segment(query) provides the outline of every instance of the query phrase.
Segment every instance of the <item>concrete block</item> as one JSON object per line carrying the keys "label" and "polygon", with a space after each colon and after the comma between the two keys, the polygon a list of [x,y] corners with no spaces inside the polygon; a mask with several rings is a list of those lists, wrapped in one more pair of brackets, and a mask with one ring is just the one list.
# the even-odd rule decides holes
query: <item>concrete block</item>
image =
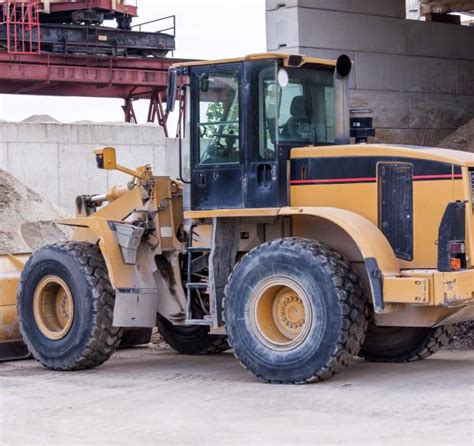
{"label": "concrete block", "polygon": [[406,20],[408,43],[408,53],[414,55],[438,57],[443,57],[451,59],[461,59],[474,60],[474,27],[462,26],[456,26],[442,23]]}
{"label": "concrete block", "polygon": [[409,93],[410,127],[418,129],[456,129],[464,124],[474,117],[474,96],[442,95],[444,94],[431,94]]}
{"label": "concrete block", "polygon": [[474,95],[474,61],[456,61],[457,81],[457,93],[463,95]]}
{"label": "concrete block", "polygon": [[3,170],[8,171],[8,143],[6,142],[1,142],[0,140],[0,169]]}
{"label": "concrete block", "polygon": [[299,47],[298,10],[299,9],[293,8],[291,9],[281,9],[267,13],[266,18],[267,49],[271,51],[278,50],[287,47]]}
{"label": "concrete block", "polygon": [[[155,162],[157,165],[156,171],[163,175],[167,175],[175,178],[179,178],[179,154],[178,139],[174,138],[167,138],[165,146],[154,146],[155,156]],[[184,139],[183,144],[183,152],[186,152],[189,141]]]}
{"label": "concrete block", "polygon": [[393,17],[404,18],[406,14],[405,0],[365,0],[361,1],[347,0],[266,0],[266,7],[267,11],[271,11],[276,9],[297,7],[306,8],[323,9],[356,13]]}
{"label": "concrete block", "polygon": [[[304,9],[298,9],[299,46],[340,50],[351,50],[373,52],[388,52],[398,54],[405,54],[407,50],[406,21],[397,19],[324,10]],[[281,14],[281,11],[293,11],[293,9],[276,11]]]}
{"label": "concrete block", "polygon": [[[154,151],[152,145],[141,145],[137,144],[133,145],[122,145],[117,150],[117,162],[122,165],[134,169],[142,165],[150,164],[153,168],[154,162]],[[107,173],[108,183],[108,188],[117,185],[124,185],[133,179],[129,175],[115,171],[110,171]]]}
{"label": "concrete block", "polygon": [[[60,141],[66,144],[76,144],[80,139],[80,132],[81,126],[74,124],[56,124],[53,123],[49,124],[44,124],[44,133],[46,142],[56,141]],[[33,124],[24,124],[31,127],[34,124]],[[26,129],[29,127],[25,127],[25,131]]]}
{"label": "concrete block", "polygon": [[107,192],[107,172],[97,169],[95,158],[91,153],[96,146],[81,144],[59,144],[59,163],[58,167],[59,191],[58,205],[72,213],[75,209],[75,199],[78,195],[87,194],[99,194]]}
{"label": "concrete block", "polygon": [[[321,49],[306,47],[299,47],[297,48],[286,48],[284,53],[298,53],[313,57],[336,60],[340,55],[345,54],[350,57],[352,61],[355,61],[355,52],[353,51],[329,50],[325,49]],[[352,89],[356,89],[356,70],[354,66],[350,76],[350,84]]]}
{"label": "concrete block", "polygon": [[351,108],[369,108],[373,110],[374,127],[377,129],[384,128],[409,128],[410,121],[409,118],[409,102],[408,93],[384,92],[365,90],[356,90],[351,92]]}
{"label": "concrete block", "polygon": [[0,140],[5,141],[32,143],[38,143],[47,142],[47,137],[46,124],[11,123],[8,122],[4,123],[0,123]]}
{"label": "concrete block", "polygon": [[40,143],[8,142],[8,171],[20,180],[30,188],[53,203],[57,204],[59,200],[58,161],[58,143]]}
{"label": "concrete block", "polygon": [[447,59],[428,58],[383,54],[377,54],[358,52],[356,56],[357,88],[364,90],[422,92],[456,94],[456,65],[451,61]]}

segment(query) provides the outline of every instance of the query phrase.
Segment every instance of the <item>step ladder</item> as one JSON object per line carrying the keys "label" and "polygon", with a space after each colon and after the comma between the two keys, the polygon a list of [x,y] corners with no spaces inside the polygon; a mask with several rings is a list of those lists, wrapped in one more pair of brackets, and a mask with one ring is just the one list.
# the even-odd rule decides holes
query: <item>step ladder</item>
{"label": "step ladder", "polygon": [[[208,263],[211,248],[207,247],[197,247],[189,246],[186,248],[187,256],[187,269],[186,292],[185,325],[197,325],[212,326],[212,315],[207,315],[202,319],[196,319],[193,317],[192,306],[193,291],[197,291],[201,290],[205,291],[209,289],[210,285],[208,280],[199,282],[192,282],[193,270],[193,262],[200,259],[206,255]],[[200,252],[201,256],[193,259],[193,254]]]}

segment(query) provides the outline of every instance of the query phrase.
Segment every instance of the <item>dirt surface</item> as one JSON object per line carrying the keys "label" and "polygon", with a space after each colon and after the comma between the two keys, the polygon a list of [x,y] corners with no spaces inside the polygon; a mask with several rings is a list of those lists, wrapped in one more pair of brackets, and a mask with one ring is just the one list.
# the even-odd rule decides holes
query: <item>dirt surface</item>
{"label": "dirt surface", "polygon": [[48,371],[32,360],[0,364],[0,444],[10,445],[31,444],[66,445],[88,444],[107,445],[306,445],[348,444],[353,445],[471,445],[474,440],[474,352],[442,352],[424,361],[407,364],[373,364],[358,360],[339,376],[327,382],[302,386],[272,385],[258,381],[239,365],[231,353],[213,356],[188,357],[154,348],[119,351],[106,365],[94,370],[68,373]]}
{"label": "dirt surface", "polygon": [[474,119],[469,122],[460,128],[455,132],[443,140],[439,143],[439,147],[466,151],[474,153]]}
{"label": "dirt surface", "polygon": [[474,350],[474,321],[469,321],[457,325],[455,332],[448,347],[449,349],[462,350]]}
{"label": "dirt surface", "polygon": [[45,244],[65,239],[66,235],[53,221],[57,219],[67,217],[66,213],[45,200],[7,172],[0,170],[0,253],[14,253],[29,252]]}

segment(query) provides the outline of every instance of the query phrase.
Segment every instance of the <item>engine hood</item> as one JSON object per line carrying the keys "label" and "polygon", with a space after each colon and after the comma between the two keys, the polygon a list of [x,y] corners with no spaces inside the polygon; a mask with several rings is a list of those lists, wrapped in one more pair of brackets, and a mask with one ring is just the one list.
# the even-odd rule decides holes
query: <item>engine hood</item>
{"label": "engine hood", "polygon": [[365,145],[351,145],[329,146],[315,146],[296,148],[292,149],[291,154],[291,159],[319,157],[334,157],[359,156],[363,157],[384,156],[407,158],[412,158],[430,160],[457,165],[470,167],[474,167],[474,153],[460,151],[448,149],[402,145],[370,144]]}

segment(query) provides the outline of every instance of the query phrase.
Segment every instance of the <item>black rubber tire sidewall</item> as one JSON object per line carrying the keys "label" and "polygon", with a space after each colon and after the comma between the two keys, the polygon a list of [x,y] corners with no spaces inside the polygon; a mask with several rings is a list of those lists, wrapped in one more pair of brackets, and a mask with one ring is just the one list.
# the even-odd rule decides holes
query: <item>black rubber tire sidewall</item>
{"label": "black rubber tire sidewall", "polygon": [[130,348],[135,346],[139,346],[149,344],[151,341],[153,329],[151,328],[143,328],[133,327],[131,328],[124,328],[119,348],[123,349],[126,348]]}
{"label": "black rubber tire sidewall", "polygon": [[422,327],[389,327],[379,328],[369,324],[365,340],[360,353],[362,357],[366,355],[371,358],[383,360],[391,360],[401,359],[411,354],[416,354],[417,349],[421,346],[429,334],[431,329]]}
{"label": "black rubber tire sidewall", "polygon": [[196,355],[211,353],[219,353],[228,350],[227,337],[219,335],[209,335],[209,326],[175,326],[164,317],[159,316],[157,320],[158,331],[168,345],[178,352],[183,354]]}
{"label": "black rubber tire sidewall", "polygon": [[[28,262],[22,274],[21,287],[19,295],[18,310],[21,315],[23,335],[29,340],[28,344],[35,358],[53,368],[62,368],[65,364],[69,364],[79,360],[91,337],[94,325],[94,307],[91,287],[75,259],[64,251],[54,246],[51,246],[36,252],[30,262]],[[52,340],[46,337],[39,329],[35,321],[33,310],[33,298],[36,287],[41,280],[48,275],[56,275],[65,281],[71,292],[74,305],[74,315],[72,325],[65,337],[59,340]]]}
{"label": "black rubber tire sidewall", "polygon": [[[322,370],[329,362],[339,340],[342,327],[342,313],[333,283],[314,256],[300,249],[292,249],[286,245],[282,245],[277,249],[269,249],[258,251],[250,258],[244,260],[234,271],[231,282],[228,286],[225,301],[225,318],[226,328],[237,356],[251,372],[268,380],[278,382],[296,382],[306,380],[316,372]],[[263,278],[279,275],[294,280],[306,291],[313,307],[313,324],[304,342],[291,351],[275,351],[263,344],[256,336],[251,326],[249,317],[251,292]]]}

